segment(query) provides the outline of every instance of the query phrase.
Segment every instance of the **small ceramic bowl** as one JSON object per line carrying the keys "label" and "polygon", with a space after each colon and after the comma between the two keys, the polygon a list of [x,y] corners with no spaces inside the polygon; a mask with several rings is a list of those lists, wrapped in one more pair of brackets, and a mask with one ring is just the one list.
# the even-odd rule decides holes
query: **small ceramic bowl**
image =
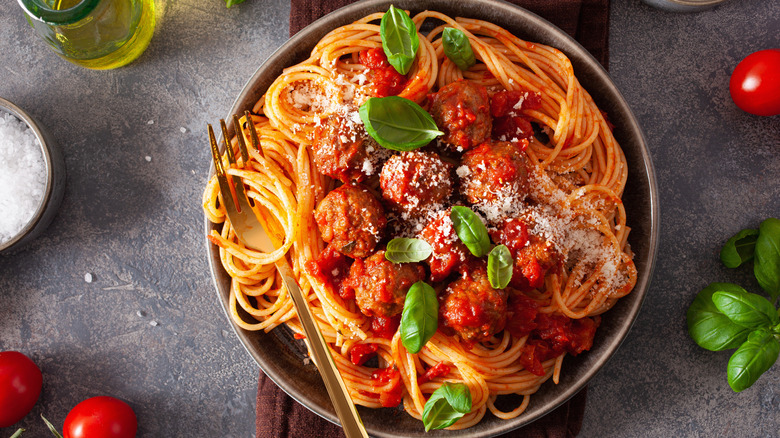
{"label": "small ceramic bowl", "polygon": [[47,228],[56,214],[64,193],[66,177],[66,168],[61,151],[52,137],[41,124],[23,110],[7,100],[0,98],[0,112],[10,113],[28,126],[35,136],[41,149],[46,169],[47,180],[42,200],[36,211],[28,223],[10,240],[0,243],[0,254],[8,254],[20,249],[33,240]]}

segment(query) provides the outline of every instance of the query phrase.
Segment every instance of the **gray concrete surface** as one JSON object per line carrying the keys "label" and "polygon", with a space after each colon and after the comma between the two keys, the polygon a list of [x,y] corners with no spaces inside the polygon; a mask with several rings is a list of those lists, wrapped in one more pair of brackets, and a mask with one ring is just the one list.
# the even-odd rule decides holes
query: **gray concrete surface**
{"label": "gray concrete surface", "polygon": [[[79,401],[94,395],[112,395],[127,400],[139,416],[139,437],[254,437],[256,366],[237,340],[219,306],[207,271],[200,205],[209,162],[203,127],[224,115],[255,68],[287,38],[288,1],[251,0],[227,11],[222,0],[158,0],[162,18],[150,47],[140,59],[126,68],[103,72],[89,71],[60,60],[32,33],[15,1],[0,2],[0,95],[24,108],[47,125],[63,147],[69,172],[67,192],[60,211],[48,231],[21,254],[0,258],[0,350],[21,350],[33,358],[44,371],[44,389],[39,403],[22,423],[31,437],[47,437],[39,413],[61,426],[68,411]],[[757,286],[748,274],[724,269],[716,257],[721,244],[736,231],[780,214],[780,117],[760,118],[741,113],[730,101],[727,85],[730,72],[740,59],[755,50],[780,46],[780,3],[775,1],[733,0],[712,10],[694,14],[673,14],[653,9],[635,0],[614,0],[611,15],[611,74],[645,129],[659,178],[662,226],[660,252],[653,281],[642,312],[624,345],[591,384],[582,437],[640,437],[697,436],[780,437],[780,364],[776,366],[748,390],[736,395],[726,385],[725,370],[729,353],[710,353],[695,346],[685,332],[685,310],[697,291],[712,281],[736,281],[756,291]],[[14,429],[0,429],[0,437],[10,436]]]}

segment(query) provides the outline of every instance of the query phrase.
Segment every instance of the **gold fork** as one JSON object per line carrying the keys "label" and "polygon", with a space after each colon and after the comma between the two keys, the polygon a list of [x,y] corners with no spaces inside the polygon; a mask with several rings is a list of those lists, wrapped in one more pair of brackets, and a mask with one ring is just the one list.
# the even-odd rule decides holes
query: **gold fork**
{"label": "gold fork", "polygon": [[[293,271],[285,257],[281,257],[275,264],[284,284],[291,296],[315,363],[318,367],[330,397],[347,438],[368,437],[362,422],[326,344],[295,278]],[[267,253],[274,251],[276,247],[253,210],[246,195],[243,183],[239,177],[226,174],[212,126],[207,124],[209,139],[218,182],[227,216],[238,239],[247,247]],[[237,166],[235,154],[230,144],[224,119],[220,123],[230,167]],[[263,152],[251,117],[248,110],[245,114],[253,147],[262,156]],[[243,135],[237,135],[239,147],[244,164],[248,161],[249,156]],[[237,131],[242,129],[237,115],[233,115],[233,125]],[[229,176],[232,180],[232,185],[228,181]]]}

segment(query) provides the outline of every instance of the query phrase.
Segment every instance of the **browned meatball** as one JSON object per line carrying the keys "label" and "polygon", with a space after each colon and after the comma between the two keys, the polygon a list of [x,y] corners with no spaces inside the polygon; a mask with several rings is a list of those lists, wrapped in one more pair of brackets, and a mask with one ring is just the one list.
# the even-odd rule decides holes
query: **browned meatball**
{"label": "browned meatball", "polygon": [[464,266],[461,270],[461,277],[451,283],[439,297],[439,310],[440,326],[445,334],[456,334],[468,344],[485,341],[504,328],[506,321],[506,294],[504,290],[492,288],[487,277],[486,266],[485,262],[476,262]]}
{"label": "browned meatball", "polygon": [[492,119],[490,113],[490,103],[486,88],[466,80],[461,80],[449,84],[439,90],[433,98],[431,113],[439,129],[445,133],[442,140],[457,150],[462,151],[477,145],[490,138],[492,126]]}
{"label": "browned meatball", "polygon": [[325,119],[315,128],[312,148],[317,169],[323,174],[339,180],[345,183],[362,181],[375,172],[376,162],[371,152],[381,149],[364,131],[347,122],[343,116],[333,115]]}
{"label": "browned meatball", "polygon": [[432,255],[425,261],[429,264],[430,270],[430,278],[432,282],[439,282],[445,279],[470,257],[470,253],[466,246],[460,241],[457,235],[453,224],[450,218],[451,209],[447,209],[436,214],[430,222],[423,228],[418,237],[424,240],[430,244],[433,250]]}
{"label": "browned meatball", "polygon": [[404,263],[396,264],[385,259],[385,250],[381,250],[364,259],[357,259],[350,268],[349,275],[345,283],[345,287],[354,291],[356,301],[362,313],[368,316],[390,317],[401,314],[408,289],[415,283],[425,279],[425,269],[417,263]]}
{"label": "browned meatball", "polygon": [[351,185],[345,184],[328,193],[316,208],[314,215],[323,240],[329,243],[336,249],[343,254],[354,258],[365,257],[372,253],[377,243],[381,240],[387,223],[383,207],[376,197],[361,185]]}
{"label": "browned meatball", "polygon": [[501,142],[485,143],[465,153],[462,158],[461,166],[457,168],[457,173],[461,180],[460,191],[470,203],[477,204],[494,203],[498,201],[502,203],[515,198],[522,201],[526,196],[529,188],[527,162],[523,151],[515,143]]}
{"label": "browned meatball", "polygon": [[411,151],[392,156],[383,166],[380,177],[383,198],[394,208],[403,213],[413,216],[422,216],[432,207],[439,207],[448,200],[452,193],[451,165],[445,162],[434,152]]}

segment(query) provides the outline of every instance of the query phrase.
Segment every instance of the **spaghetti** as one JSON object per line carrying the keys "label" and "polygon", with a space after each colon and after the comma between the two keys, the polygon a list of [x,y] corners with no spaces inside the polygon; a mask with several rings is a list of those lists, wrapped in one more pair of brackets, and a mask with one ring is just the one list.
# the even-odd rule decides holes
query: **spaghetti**
{"label": "spaghetti", "polygon": [[[382,47],[377,13],[330,32],[315,46],[308,59],[283,71],[253,108],[251,114],[264,154],[250,149],[250,160],[226,173],[240,177],[259,214],[266,218],[268,232],[280,248],[270,254],[253,251],[238,242],[222,207],[216,177],[209,180],[202,202],[208,220],[223,227],[207,236],[219,249],[222,265],[231,279],[229,307],[233,321],[243,329],[268,332],[284,323],[300,338],[302,331],[291,300],[275,270],[274,261],[287,256],[355,404],[376,408],[400,403],[411,416],[420,419],[428,396],[445,382],[465,382],[472,396],[472,410],[449,428],[460,429],[474,425],[489,411],[503,420],[519,416],[529,404],[530,397],[548,378],[558,382],[564,357],[588,349],[600,315],[633,289],[637,276],[627,238],[629,231],[621,198],[628,174],[623,152],[611,133],[611,125],[579,83],[567,56],[552,47],[526,42],[490,22],[452,17],[428,10],[412,17],[419,33],[424,23],[436,26],[425,35],[419,34],[420,44],[412,70],[397,81],[370,59],[371,50]],[[357,108],[371,96],[392,93],[429,108],[435,92],[464,81],[487,90],[494,106],[501,96],[513,127],[523,122],[536,129],[523,139],[501,138],[493,140],[521,148],[527,166],[528,198],[470,203],[487,219],[493,239],[512,244],[510,223],[521,218],[528,236],[513,251],[517,257],[536,240],[544,251],[520,269],[526,283],[508,290],[506,323],[475,341],[441,327],[417,354],[407,352],[398,330],[389,319],[367,316],[348,294],[341,294],[334,280],[343,279],[338,266],[325,265],[334,275],[318,275],[311,263],[329,252],[315,222],[315,208],[339,184],[321,173],[312,144],[327,128],[341,136],[366,135]],[[456,28],[467,35],[478,64],[464,72],[445,56],[441,38],[444,27]],[[358,165],[369,193],[380,193],[379,172],[389,153],[378,146]],[[480,164],[461,164],[459,150],[443,154],[464,188]],[[522,394],[523,402],[508,413],[497,409],[496,398],[504,394]],[[420,229],[389,226],[395,233],[415,235]],[[421,215],[417,228],[430,224],[436,214]],[[390,217],[390,222],[403,223],[403,212]],[[532,264],[543,267],[534,273],[524,271]],[[245,120],[239,134],[249,137]],[[494,121],[492,136],[507,137],[497,130]],[[554,259],[546,265],[540,261],[546,254]],[[241,317],[242,312],[252,316],[252,322]],[[326,128],[334,116],[339,122]],[[447,284],[435,286],[440,294]]]}

